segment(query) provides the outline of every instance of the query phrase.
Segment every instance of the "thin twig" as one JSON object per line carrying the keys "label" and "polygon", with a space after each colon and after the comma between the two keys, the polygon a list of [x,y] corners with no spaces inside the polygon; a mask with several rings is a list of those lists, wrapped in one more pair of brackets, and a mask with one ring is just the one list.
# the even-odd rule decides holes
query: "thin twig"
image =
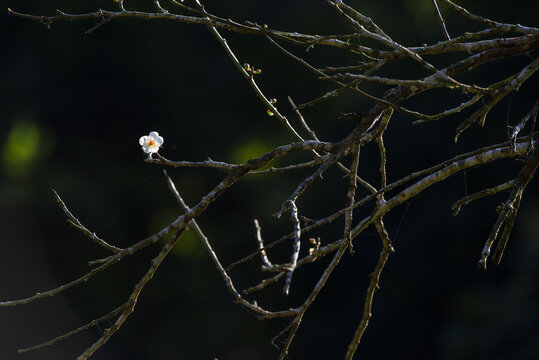
{"label": "thin twig", "polygon": [[453,210],[453,215],[457,215],[460,211],[462,206],[464,206],[473,201],[484,197],[496,194],[506,189],[511,188],[514,184],[514,179],[506,182],[495,187],[483,190],[467,196],[457,201],[451,205],[451,210]]}
{"label": "thin twig", "polygon": [[165,243],[160,252],[151,262],[151,264],[145,274],[135,286],[129,298],[128,304],[127,308],[123,310],[118,318],[112,326],[106,329],[101,337],[89,347],[76,359],[79,360],[86,360],[97,350],[106,343],[111,336],[122,326],[125,321],[133,312],[137,301],[143,288],[153,277],[157,269],[179,238],[182,232],[181,231]]}
{"label": "thin twig", "polygon": [[515,180],[512,191],[507,201],[503,203],[500,207],[498,218],[493,227],[483,249],[478,265],[481,269],[486,269],[486,263],[490,254],[491,248],[498,236],[501,227],[505,222],[505,226],[495,252],[494,264],[499,264],[508,240],[509,234],[512,229],[524,190],[533,177],[539,165],[539,151],[535,145],[532,152],[527,158],[521,170],[518,174]]}
{"label": "thin twig", "polygon": [[460,124],[457,128],[455,138],[455,143],[457,140],[461,133],[479,120],[480,127],[484,125],[487,114],[494,106],[509,93],[514,90],[518,90],[521,84],[529,78],[533,73],[539,69],[539,58],[537,58],[527,66],[522,69],[518,75],[510,77],[511,80],[507,84],[493,92],[490,99],[478,110]]}
{"label": "thin twig", "polygon": [[329,159],[330,155],[324,155],[313,160],[303,163],[294,164],[286,166],[280,167],[272,167],[262,170],[253,171],[249,172],[249,175],[255,175],[275,173],[282,173],[287,171],[300,169],[305,168],[313,167],[315,165],[321,164]]}
{"label": "thin twig", "polygon": [[345,213],[345,223],[343,235],[343,238],[347,239],[349,251],[352,256],[354,254],[352,240],[351,231],[353,216],[353,210],[352,206],[354,202],[357,185],[356,178],[360,155],[360,149],[359,145],[356,145],[353,150],[353,154],[352,163],[350,167],[350,171],[351,171],[349,179],[348,190],[346,197],[345,203],[345,207],[350,209]]}
{"label": "thin twig", "polygon": [[464,16],[469,18],[482,24],[489,27],[496,28],[509,32],[520,32],[529,35],[539,35],[539,29],[523,26],[519,24],[506,24],[497,22],[484,17],[473,14],[464,8],[457,5],[449,0],[440,0]]}
{"label": "thin twig", "polygon": [[[234,284],[224,268],[223,268],[208,239],[204,234],[195,220],[193,219],[190,224],[199,237],[223,279],[228,289],[235,298],[238,303],[250,310],[260,315],[267,317],[291,316],[294,313],[290,311],[276,312],[269,312],[259,307],[258,305],[251,303],[243,298],[240,293],[236,290]],[[164,174],[167,180],[167,184],[177,200],[186,213],[189,213],[191,210],[180,195],[171,178],[170,178],[165,171]]]}
{"label": "thin twig", "polygon": [[272,265],[267,256],[266,252],[264,248],[264,242],[262,238],[261,232],[261,228],[257,219],[254,219],[254,223],[256,230],[256,237],[257,241],[260,251],[261,259],[264,266],[268,267],[272,267]]}
{"label": "thin twig", "polygon": [[512,130],[512,131],[510,135],[510,140],[514,142],[516,139],[520,131],[526,126],[527,122],[531,119],[534,124],[535,120],[539,111],[539,98],[538,98],[530,110]]}
{"label": "thin twig", "polygon": [[435,10],[436,14],[442,30],[442,32],[446,40],[450,41],[451,39],[446,28],[444,19],[443,18],[436,2],[436,0],[432,0]]}
{"label": "thin twig", "polygon": [[115,316],[126,309],[127,306],[129,306],[129,302],[126,302],[108,313],[97,319],[93,320],[85,325],[71,331],[67,333],[57,337],[51,340],[31,347],[18,350],[19,355],[20,354],[52,345],[58,342],[66,339],[76,334],[88,329],[93,326],[98,325],[98,324]]}
{"label": "thin twig", "polygon": [[287,118],[280,113],[272,101],[265,96],[256,83],[254,79],[255,73],[257,71],[248,71],[250,67],[247,68],[241,64],[229,46],[225,38],[224,39],[214,26],[209,26],[210,31],[216,38],[225,50],[228,56],[232,61],[254,91],[256,95],[266,107],[268,111],[276,117],[292,135],[296,140],[305,141],[290,124]]}
{"label": "thin twig", "polygon": [[168,13],[168,11],[162,7],[158,0],[154,0],[154,3],[158,10],[162,12],[163,13]]}
{"label": "thin twig", "polygon": [[67,217],[70,225],[81,232],[88,237],[97,244],[102,247],[114,253],[117,253],[123,249],[121,249],[115,246],[109,244],[105,241],[98,237],[95,233],[87,229],[71,212],[67,207],[64,202],[56,191],[53,188],[52,191],[58,204],[61,208]]}
{"label": "thin twig", "polygon": [[351,360],[366,329],[372,316],[372,307],[374,294],[379,288],[380,275],[387,261],[390,254],[394,252],[394,250],[389,239],[389,237],[381,219],[375,222],[376,227],[383,244],[382,250],[381,250],[378,261],[374,270],[370,275],[370,280],[364,304],[363,317],[348,347],[345,359],[347,360]]}
{"label": "thin twig", "polygon": [[160,165],[164,165],[169,166],[175,168],[211,168],[222,170],[230,172],[239,167],[237,165],[223,162],[215,161],[209,158],[207,160],[198,162],[192,161],[175,161],[169,160],[165,158],[158,154],[156,154],[157,158],[148,158],[144,161],[151,164]]}
{"label": "thin twig", "polygon": [[438,120],[447,116],[458,113],[463,110],[471,106],[481,99],[485,95],[481,94],[477,94],[469,100],[460,104],[460,105],[450,109],[444,111],[434,115],[428,115],[423,117],[419,120],[414,121],[412,124],[417,125],[432,121]]}
{"label": "thin twig", "polygon": [[317,284],[303,304],[297,311],[297,313],[293,321],[293,325],[290,330],[286,341],[279,355],[278,359],[283,360],[287,354],[292,341],[297,331],[300,322],[303,316],[314,300],[319,293],[325,285],[329,277],[338,264],[340,260],[346,249],[346,246],[341,246],[337,251],[329,265],[325,269]]}
{"label": "thin twig", "polygon": [[[287,98],[293,110],[296,114],[300,122],[303,127],[307,132],[309,134],[310,138],[314,140],[319,141],[319,140],[315,132],[309,127],[300,111],[293,101],[289,95]],[[271,37],[270,40],[272,40]]]}
{"label": "thin twig", "polygon": [[[513,147],[510,141],[481,148],[469,153],[463,154],[452,158],[429,168],[414,172],[365,197],[353,204],[352,208],[356,208],[362,206],[373,199],[377,199],[380,194],[388,192],[411,181],[416,178],[436,173],[443,169],[445,169],[454,164],[458,164],[462,165],[471,160],[475,161],[477,160],[492,161],[490,157],[484,157],[485,154],[493,151],[502,153]],[[344,208],[326,217],[321,219],[302,229],[302,233],[306,233],[320,226],[330,223],[349,211],[349,208]],[[261,250],[257,250],[249,255],[228,265],[226,269],[228,271],[234,267],[249,260],[258,255]],[[263,250],[267,250],[291,238],[293,234],[288,234],[265,246]],[[532,147],[529,145],[514,150],[514,154],[517,156],[523,153],[527,149]],[[517,143],[521,145],[529,140],[526,136],[517,139]],[[448,176],[458,172],[452,169],[451,173],[443,174],[443,179],[439,179],[438,182],[444,179]],[[539,133],[535,133],[535,137],[539,136]]]}

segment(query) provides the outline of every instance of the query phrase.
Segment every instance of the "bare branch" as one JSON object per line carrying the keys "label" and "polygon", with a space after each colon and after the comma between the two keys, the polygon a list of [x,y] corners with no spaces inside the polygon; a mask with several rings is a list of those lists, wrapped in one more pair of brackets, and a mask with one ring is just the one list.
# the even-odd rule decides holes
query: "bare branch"
{"label": "bare branch", "polygon": [[443,18],[436,2],[436,0],[432,0],[433,4],[435,8],[436,14],[442,30],[442,32],[446,40],[451,40],[446,28],[444,19]]}
{"label": "bare branch", "polygon": [[460,211],[462,206],[464,206],[473,201],[484,197],[496,194],[502,191],[512,187],[514,184],[514,179],[507,182],[499,185],[493,188],[486,189],[473,194],[467,196],[457,201],[451,205],[451,210],[453,210],[453,215],[457,215]]}
{"label": "bare branch", "polygon": [[510,139],[513,143],[517,137],[519,133],[526,125],[529,120],[532,119],[532,123],[535,123],[539,109],[539,97],[534,104],[532,108],[521,120],[518,125],[515,126],[512,131],[510,135]]}
{"label": "bare branch", "polygon": [[510,92],[519,88],[521,84],[529,78],[533,73],[539,69],[539,57],[527,66],[521,70],[519,74],[509,79],[512,79],[507,84],[500,88],[495,90],[492,94],[490,100],[486,102],[483,106],[459,125],[456,132],[455,141],[456,142],[460,134],[478,120],[481,126],[483,126],[487,115],[494,105],[495,105]]}
{"label": "bare branch", "polygon": [[[379,287],[381,273],[393,248],[382,218],[392,209],[413,199],[425,189],[465,170],[499,160],[526,157],[523,167],[514,180],[460,199],[451,206],[455,214],[468,202],[512,188],[509,197],[499,208],[499,213],[478,262],[484,269],[494,242],[499,240],[492,261],[499,264],[510,235],[525,188],[533,177],[539,164],[535,128],[539,99],[515,127],[509,127],[509,141],[477,149],[405,176],[388,184],[387,152],[384,134],[394,110],[415,119],[414,125],[441,119],[475,106],[474,111],[456,129],[455,142],[463,131],[476,124],[483,126],[490,110],[511,92],[515,91],[539,69],[539,57],[511,76],[486,86],[457,81],[478,67],[506,57],[528,55],[539,48],[539,29],[518,25],[500,23],[474,14],[448,0],[440,0],[449,8],[487,28],[450,38],[436,0],[431,0],[445,40],[430,45],[406,46],[390,38],[373,20],[339,0],[325,0],[351,27],[352,33],[313,35],[277,30],[248,21],[242,23],[212,14],[197,0],[186,5],[176,0],[170,0],[165,9],[159,0],[153,0],[154,12],[126,10],[123,0],[117,0],[118,11],[98,9],[89,13],[71,14],[58,10],[52,16],[38,16],[7,10],[10,15],[42,23],[48,27],[58,21],[93,20],[91,32],[116,19],[163,20],[207,26],[270,116],[277,118],[291,136],[292,141],[240,164],[235,164],[209,159],[202,161],[171,161],[158,154],[145,160],[148,164],[180,168],[205,168],[224,171],[220,182],[191,208],[185,203],[172,180],[165,172],[167,184],[184,212],[160,231],[123,249],[110,245],[84,226],[70,211],[57,193],[53,191],[70,224],[112,254],[89,262],[92,269],[75,280],[51,290],[18,300],[0,302],[0,306],[12,306],[51,296],[86,281],[126,257],[154,244],[159,247],[159,253],[148,266],[125,302],[105,315],[54,339],[20,351],[24,352],[53,344],[115,316],[115,323],[77,359],[86,359],[107,342],[133,312],[141,292],[154,275],[162,262],[188,226],[194,229],[235,301],[261,319],[289,318],[290,323],[273,339],[281,345],[279,360],[286,357],[304,316],[337,266],[346,249],[353,250],[353,244],[371,224],[376,228],[382,247],[367,289],[361,319],[347,350],[345,359],[352,359],[372,316],[374,293]],[[249,255],[223,268],[221,261],[196,221],[212,203],[245,175],[279,173],[310,167],[309,173],[295,182],[295,187],[287,199],[283,199],[277,217],[289,210],[291,231],[272,242],[264,244],[259,223],[255,220],[257,246]],[[298,106],[287,97],[300,125],[293,125],[276,105],[277,100],[265,95],[256,80],[263,70],[246,62],[241,62],[222,35],[221,30],[266,37],[276,48],[311,72],[320,80],[332,82],[333,89],[306,99]],[[244,296],[284,279],[283,293],[289,294],[293,275],[301,266],[318,261],[330,253],[333,257],[308,295],[298,307],[287,306],[277,311],[266,310]],[[370,109],[352,109],[337,116],[355,125],[334,142],[322,142],[305,120],[299,109],[320,104],[345,93],[366,98],[373,102]],[[309,219],[298,211],[298,201],[327,170],[334,167],[343,172],[346,179],[344,206],[328,210],[324,218]],[[439,88],[474,95],[459,105],[444,106],[430,115],[402,107],[401,103],[421,93]],[[229,273],[230,268],[255,258],[260,253],[262,270],[273,274],[239,293]],[[318,45],[341,50],[349,55],[343,64],[314,66],[320,57],[313,58],[309,52],[299,57],[280,44],[284,41],[308,50]],[[380,154],[379,183],[375,187],[365,180],[370,174],[359,174],[360,148],[375,140]],[[324,247],[316,233],[309,240],[312,245],[307,254],[300,258],[301,238],[343,217],[342,238],[324,236]],[[411,60],[427,74],[411,79],[407,76],[389,76],[385,65]],[[268,250],[288,240],[292,243],[289,263],[270,263]],[[435,67],[429,60],[440,54],[450,54],[452,60],[442,68]],[[363,90],[367,82],[382,85],[383,96]],[[284,166],[269,167],[271,162],[284,157],[294,159]],[[357,184],[364,187],[369,194],[358,200]],[[290,155],[307,150],[309,157],[304,161]],[[525,126],[532,122],[528,135],[518,138]],[[351,158],[349,167],[340,162],[349,154]],[[362,220],[353,218],[359,213],[364,214]],[[312,140],[305,141],[300,132]],[[165,236],[167,241],[157,244]]]}
{"label": "bare branch", "polygon": [[352,206],[354,202],[357,185],[357,173],[360,155],[360,146],[355,146],[353,150],[353,156],[352,163],[350,167],[350,171],[348,190],[346,197],[345,203],[345,207],[349,209],[345,214],[345,225],[344,227],[343,238],[347,239],[348,243],[348,247],[351,255],[353,254],[353,248],[351,232],[352,223],[353,215],[353,208]]}
{"label": "bare branch", "polygon": [[184,161],[172,161],[165,158],[156,153],[157,159],[152,158],[148,158],[144,161],[151,164],[160,165],[164,165],[169,166],[175,168],[183,167],[190,168],[212,168],[222,170],[229,172],[239,167],[236,165],[223,162],[215,161],[209,158],[207,160],[198,162]]}
{"label": "bare branch", "polygon": [[272,265],[267,256],[266,252],[264,248],[264,244],[261,233],[261,228],[257,219],[256,220],[255,218],[254,223],[256,230],[256,235],[257,241],[260,251],[261,258],[263,265],[264,266],[268,267],[272,267]]}
{"label": "bare branch", "polygon": [[291,261],[287,272],[283,294],[288,295],[290,288],[293,273],[297,265],[297,260],[298,260],[301,242],[301,228],[298,216],[298,210],[294,201],[289,200],[288,207],[290,211],[291,220],[294,230],[293,232],[294,236],[293,249],[291,259]]}
{"label": "bare branch", "polygon": [[371,280],[370,280],[364,305],[363,317],[356,331],[352,340],[349,345],[345,358],[347,360],[351,360],[366,329],[372,316],[371,310],[375,291],[379,289],[379,282],[381,273],[390,254],[394,252],[394,250],[392,246],[387,232],[381,219],[375,222],[376,227],[383,244],[382,250],[381,250],[378,261],[374,270],[370,275]]}
{"label": "bare branch", "polygon": [[[288,100],[293,110],[296,114],[300,122],[303,127],[307,132],[309,134],[310,138],[314,140],[319,141],[318,137],[317,136],[313,130],[309,127],[300,111],[299,110],[291,98],[288,95]],[[274,40],[270,38],[271,42],[272,41]]]}
{"label": "bare branch", "polygon": [[[233,295],[238,303],[250,310],[260,315],[267,316],[276,314],[267,311],[259,307],[255,304],[253,304],[244,299],[235,288],[234,284],[224,268],[222,266],[210,243],[194,219],[190,223],[202,242],[202,243],[208,252],[218,271],[223,278],[228,289]],[[167,181],[169,187],[184,210],[187,214],[191,211],[180,195],[171,179],[165,172],[165,174]]]}
{"label": "bare branch", "polygon": [[535,28],[528,27],[517,24],[516,25],[500,23],[471,13],[467,10],[455,4],[449,0],[440,0],[464,16],[469,18],[482,24],[489,27],[496,28],[500,29],[507,32],[519,32],[530,35],[539,35],[539,30]]}
{"label": "bare branch", "polygon": [[512,191],[507,201],[501,205],[498,218],[494,225],[483,249],[478,266],[486,270],[486,263],[490,254],[490,250],[497,237],[501,227],[505,222],[505,227],[497,246],[493,260],[495,264],[499,264],[508,240],[509,234],[512,229],[524,190],[533,177],[539,165],[539,152],[535,145],[533,151],[527,158],[521,170],[515,180]]}
{"label": "bare branch", "polygon": [[57,192],[53,188],[52,191],[58,204],[67,216],[69,224],[76,229],[80,231],[85,235],[89,237],[89,238],[100,246],[114,253],[116,253],[123,250],[115,246],[109,244],[105,241],[100,238],[93,232],[89,230],[72,214],[63,201]]}
{"label": "bare branch", "polygon": [[151,264],[146,273],[137,284],[134,288],[129,298],[127,308],[123,310],[118,318],[112,326],[106,329],[101,337],[89,347],[78,357],[77,360],[86,360],[97,350],[106,343],[111,336],[120,328],[128,317],[133,313],[136,303],[141,292],[145,285],[148,283],[155,273],[157,269],[179,238],[182,232],[180,230],[176,235],[166,242],[161,251],[152,261]]}
{"label": "bare branch", "polygon": [[[453,164],[460,164],[460,167],[466,161],[470,159],[492,161],[491,157],[483,157],[484,154],[494,151],[501,152],[513,146],[508,142],[478,149],[472,152],[460,155],[445,161],[434,166],[426,169],[414,172],[407,176],[398,180],[375,192],[365,197],[353,205],[352,208],[356,208],[364,205],[371,200],[377,199],[380,194],[386,193],[394,189],[407,183],[416,178],[433,174]],[[350,208],[344,208],[322,219],[318,220],[312,224],[303,228],[301,233],[306,233],[320,226],[330,223],[346,213]],[[235,266],[247,261],[258,255],[262,249],[260,249],[241,259],[230,264],[226,269],[228,271]],[[267,250],[287,240],[292,238],[292,234],[288,234],[273,242],[265,246],[263,250]],[[526,150],[528,145],[522,145],[529,139],[525,138],[520,138],[516,141],[522,146],[519,151],[514,150],[517,157]],[[452,169],[451,173],[443,177],[440,181],[451,175],[455,174],[459,170]],[[297,265],[302,264],[300,259]]]}
{"label": "bare branch", "polygon": [[18,350],[20,354],[52,345],[58,342],[66,339],[102,322],[111,318],[117,315],[121,312],[125,310],[128,305],[129,307],[129,302],[126,302],[113,310],[107,314],[97,319],[93,320],[85,325],[71,331],[63,335],[57,337],[51,340],[31,347]]}

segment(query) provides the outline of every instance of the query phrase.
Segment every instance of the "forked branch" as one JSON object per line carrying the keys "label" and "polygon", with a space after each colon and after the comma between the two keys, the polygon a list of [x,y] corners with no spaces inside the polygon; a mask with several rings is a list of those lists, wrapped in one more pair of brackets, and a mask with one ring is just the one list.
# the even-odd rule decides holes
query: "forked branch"
{"label": "forked branch", "polygon": [[[83,225],[54,190],[56,200],[72,226],[110,253],[107,257],[89,261],[91,268],[87,273],[68,283],[23,299],[0,302],[0,306],[15,306],[51,296],[87,281],[124,258],[150,246],[159,246],[160,250],[122,305],[78,328],[39,345],[20,350],[24,352],[51,345],[109,319],[117,319],[78,359],[87,359],[113,335],[133,312],[138,298],[174,245],[188,226],[194,229],[235,301],[261,319],[286,318],[291,322],[273,339],[280,347],[279,359],[286,358],[303,318],[339,264],[347,249],[351,251],[367,227],[374,226],[381,241],[381,250],[367,289],[360,321],[344,357],[351,360],[372,317],[374,295],[379,286],[382,271],[394,249],[383,221],[384,216],[396,207],[413,199],[425,189],[465,170],[500,160],[526,158],[521,171],[505,183],[467,196],[455,202],[451,208],[456,215],[462,207],[475,200],[511,189],[508,199],[500,205],[498,217],[486,242],[479,263],[484,269],[494,243],[498,240],[492,261],[499,264],[516,219],[516,215],[526,187],[534,177],[539,163],[535,127],[539,104],[538,99],[528,113],[493,145],[462,154],[419,171],[411,168],[407,176],[391,181],[386,134],[394,110],[408,117],[417,125],[458,115],[462,111],[472,111],[456,129],[455,141],[467,129],[475,125],[485,126],[488,113],[509,94],[517,90],[539,70],[539,58],[532,58],[539,47],[539,29],[517,24],[506,24],[476,15],[448,0],[440,0],[446,10],[454,11],[486,28],[450,37],[437,2],[432,1],[444,37],[443,41],[421,46],[406,46],[392,39],[374,20],[340,1],[325,1],[348,26],[350,33],[317,35],[283,31],[251,22],[242,23],[213,14],[198,0],[187,2],[172,0],[168,2],[153,0],[152,12],[126,9],[125,0],[119,0],[117,11],[99,9],[86,13],[71,14],[58,10],[55,15],[41,16],[7,10],[13,16],[43,23],[49,28],[54,22],[92,20],[96,22],[88,33],[118,19],[164,20],[184,24],[204,25],[212,33],[272,119],[277,119],[289,135],[289,142],[245,162],[236,164],[208,159],[202,161],[170,160],[159,154],[146,158],[147,163],[171,168],[216,169],[222,177],[218,184],[191,207],[187,206],[171,178],[165,173],[167,184],[184,212],[158,232],[123,249],[110,244]],[[281,181],[291,170],[308,169],[309,173],[294,183],[295,187],[282,201],[276,217],[286,214],[292,230],[275,240],[264,242],[259,222],[255,220],[256,242],[253,252],[225,268],[196,221],[225,192],[246,175],[277,173]],[[223,31],[264,36],[280,53],[298,63],[317,79],[331,85],[330,89],[310,99],[301,99],[297,106],[288,96],[291,110],[299,122],[289,121],[285,109],[277,107],[275,99],[265,94],[256,79],[263,76],[261,68],[240,60],[223,35]],[[287,306],[280,310],[266,310],[251,296],[284,278],[284,293],[289,294],[295,273],[302,267],[318,261],[328,255],[333,256],[300,306]],[[321,105],[344,94],[368,99],[372,104],[368,111],[337,114],[332,118],[314,116],[307,120],[300,110]],[[485,64],[515,56],[526,56],[528,64],[506,79],[487,78],[482,84],[457,81]],[[441,88],[457,96],[468,96],[460,105],[444,106],[444,100],[431,116],[402,106],[403,102],[421,93]],[[327,216],[310,220],[301,202],[308,196],[317,196],[313,183],[340,196],[344,201],[337,209],[327,207]],[[262,274],[272,273],[257,284],[242,291],[237,289],[230,274],[232,268],[260,257]],[[308,50],[315,46],[340,49],[354,59],[350,64],[316,64],[316,58],[309,58],[309,54],[295,55],[297,48]],[[363,155],[361,147],[377,146],[380,162],[374,181],[366,181],[359,165]],[[380,74],[388,64],[410,60],[426,74],[412,80],[404,74],[391,76]],[[324,134],[313,132],[310,123],[334,121],[347,134],[335,142],[322,141]],[[342,218],[342,226],[336,236],[320,239],[315,234],[309,238],[312,246],[305,255],[300,243],[322,226],[335,223]],[[269,250],[286,242],[292,245],[288,263],[274,263],[269,260]],[[322,175],[335,168],[346,177],[345,185],[338,189],[322,181]],[[431,55],[443,55],[454,60],[439,68],[430,63]],[[274,160],[285,158],[289,161],[286,166],[269,167]],[[300,160],[292,156],[299,152],[309,158]],[[360,207],[368,215],[357,219]],[[385,91],[377,91],[368,85],[373,83]]]}

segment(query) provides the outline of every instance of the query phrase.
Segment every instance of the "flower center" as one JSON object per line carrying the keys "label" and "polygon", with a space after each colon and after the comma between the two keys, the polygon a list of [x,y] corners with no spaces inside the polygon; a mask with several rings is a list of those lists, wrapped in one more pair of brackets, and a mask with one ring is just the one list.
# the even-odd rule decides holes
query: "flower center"
{"label": "flower center", "polygon": [[156,145],[154,141],[153,140],[149,140],[147,143],[147,146],[152,147],[154,147]]}

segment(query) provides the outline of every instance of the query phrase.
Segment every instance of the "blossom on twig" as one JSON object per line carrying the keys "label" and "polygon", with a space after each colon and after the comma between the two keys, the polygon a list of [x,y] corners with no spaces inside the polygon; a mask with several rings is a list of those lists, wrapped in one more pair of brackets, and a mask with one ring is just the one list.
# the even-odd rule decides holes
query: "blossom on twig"
{"label": "blossom on twig", "polygon": [[157,131],[152,131],[146,136],[142,136],[139,140],[139,144],[140,144],[143,151],[148,154],[149,157],[151,157],[153,153],[157,153],[164,142],[163,137],[160,136]]}

